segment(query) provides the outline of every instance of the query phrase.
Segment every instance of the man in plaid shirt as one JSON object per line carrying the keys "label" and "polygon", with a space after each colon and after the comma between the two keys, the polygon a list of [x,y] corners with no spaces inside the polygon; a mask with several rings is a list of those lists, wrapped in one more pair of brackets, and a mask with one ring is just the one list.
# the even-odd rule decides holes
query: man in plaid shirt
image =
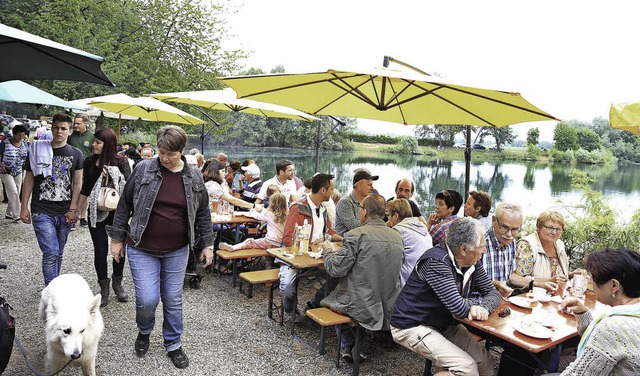
{"label": "man in plaid shirt", "polygon": [[482,263],[486,272],[490,279],[507,283],[511,274],[515,271],[516,255],[516,238],[521,228],[523,220],[522,208],[519,205],[511,203],[500,203],[497,207],[494,215],[492,219],[492,225],[485,234],[486,242],[486,252],[482,258]]}

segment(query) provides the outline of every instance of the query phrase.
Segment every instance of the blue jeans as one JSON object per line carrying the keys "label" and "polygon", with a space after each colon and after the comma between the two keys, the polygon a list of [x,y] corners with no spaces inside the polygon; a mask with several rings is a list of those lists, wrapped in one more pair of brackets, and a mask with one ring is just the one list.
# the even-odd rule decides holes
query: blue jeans
{"label": "blue jeans", "polygon": [[42,213],[32,213],[31,218],[37,240],[43,255],[42,264],[45,286],[49,284],[52,280],[60,274],[61,267],[63,259],[63,253],[71,226],[67,224],[65,216],[52,216]]}
{"label": "blue jeans", "polygon": [[163,331],[164,345],[168,352],[181,348],[181,337],[183,330],[182,297],[185,273],[189,255],[189,248],[186,244],[183,248],[167,252],[150,252],[130,246],[126,247],[133,282],[135,287],[136,301],[136,323],[140,334],[151,334],[155,324],[155,311],[160,299],[163,304]]}

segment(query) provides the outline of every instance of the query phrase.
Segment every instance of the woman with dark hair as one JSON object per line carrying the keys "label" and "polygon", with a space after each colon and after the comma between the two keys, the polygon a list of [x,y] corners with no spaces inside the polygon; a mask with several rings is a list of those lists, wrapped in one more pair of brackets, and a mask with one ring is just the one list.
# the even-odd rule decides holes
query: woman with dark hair
{"label": "woman with dark hair", "polygon": [[463,203],[462,195],[458,192],[454,190],[444,190],[436,195],[436,202],[435,213],[431,213],[427,222],[427,227],[432,238],[433,244],[436,245],[442,242],[446,239],[446,232],[454,219],[458,218],[457,214]]}
{"label": "woman with dark hair", "polygon": [[[83,182],[78,207],[82,207],[87,200],[89,201],[88,211],[89,229],[94,248],[94,264],[102,297],[101,307],[107,306],[109,297],[109,284],[107,260],[109,249],[109,241],[105,230],[106,226],[112,224],[115,211],[102,211],[97,208],[97,202],[100,189],[105,183],[115,188],[121,193],[125,184],[125,180],[129,178],[131,171],[127,159],[117,153],[117,137],[114,131],[109,128],[102,128],[95,132],[92,147],[93,154],[85,159],[83,167]],[[112,286],[118,301],[125,303],[128,299],[128,295],[122,286],[122,279],[124,262],[112,261]]]}
{"label": "woman with dark hair", "polygon": [[591,274],[597,301],[613,307],[595,319],[590,311],[578,298],[569,298],[561,303],[560,310],[572,314],[576,317],[581,338],[577,351],[577,359],[562,372],[561,376],[580,375],[640,375],[640,252],[625,249],[607,249],[589,254],[585,259],[586,270]]}

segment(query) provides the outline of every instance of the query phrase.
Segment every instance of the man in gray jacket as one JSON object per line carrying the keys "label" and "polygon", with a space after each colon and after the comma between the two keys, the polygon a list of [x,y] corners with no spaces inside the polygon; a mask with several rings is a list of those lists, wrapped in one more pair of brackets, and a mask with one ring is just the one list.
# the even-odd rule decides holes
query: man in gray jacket
{"label": "man in gray jacket", "polygon": [[432,239],[425,225],[420,221],[418,217],[413,216],[411,207],[408,200],[402,198],[389,201],[387,204],[387,210],[388,216],[387,225],[400,233],[403,239],[405,258],[401,271],[400,280],[400,287],[402,288],[409,277],[417,261],[423,253],[432,247]]}
{"label": "man in gray jacket", "polygon": [[[389,322],[400,287],[399,277],[404,257],[403,241],[399,233],[387,227],[383,219],[385,215],[385,199],[377,194],[369,194],[363,201],[360,207],[360,220],[363,225],[346,233],[342,248],[335,252],[331,246],[324,245],[324,265],[327,272],[331,277],[339,278],[339,284],[331,294],[321,301],[321,305],[339,313],[348,315],[359,323],[363,328],[373,331],[390,330]],[[344,330],[340,346],[342,358],[353,360],[352,352],[354,341],[354,334],[349,330]],[[346,324],[343,329],[351,328]]]}

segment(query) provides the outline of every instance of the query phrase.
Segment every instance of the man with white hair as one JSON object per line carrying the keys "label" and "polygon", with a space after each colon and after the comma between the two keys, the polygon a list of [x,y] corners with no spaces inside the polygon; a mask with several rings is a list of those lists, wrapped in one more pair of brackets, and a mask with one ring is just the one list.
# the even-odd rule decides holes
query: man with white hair
{"label": "man with white hair", "polygon": [[[500,294],[494,287],[479,261],[486,250],[482,225],[475,219],[463,217],[452,221],[445,241],[428,250],[421,256],[396,301],[394,312],[391,318],[391,330],[394,340],[403,346],[432,361],[434,365],[456,375],[493,375],[494,369],[489,351],[473,339],[472,335],[456,318],[465,318],[483,321],[497,308],[501,298]],[[471,298],[474,290],[480,293],[481,298]]]}
{"label": "man with white hair", "polygon": [[258,197],[258,195],[263,184],[260,177],[261,172],[259,167],[254,163],[252,163],[246,166],[242,166],[241,169],[244,173],[244,178],[247,183],[247,185],[242,193],[242,199],[248,202],[255,203]]}

